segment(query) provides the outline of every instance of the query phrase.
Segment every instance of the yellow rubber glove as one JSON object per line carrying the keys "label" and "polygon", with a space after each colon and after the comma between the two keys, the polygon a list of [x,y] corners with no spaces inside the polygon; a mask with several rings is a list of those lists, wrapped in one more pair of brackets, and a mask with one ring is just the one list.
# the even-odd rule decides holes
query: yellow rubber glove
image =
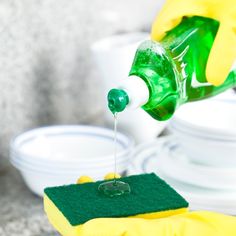
{"label": "yellow rubber glove", "polygon": [[174,27],[179,24],[183,16],[193,16],[195,15],[202,16],[218,20],[220,24],[213,46],[210,53],[207,65],[206,72],[206,76],[208,81],[214,85],[218,85],[222,84],[227,77],[234,62],[236,58],[236,0],[167,0],[166,3],[154,22],[152,27],[152,31],[151,36],[153,40],[160,40],[164,36],[166,31],[170,30]]}
{"label": "yellow rubber glove", "polygon": [[236,236],[236,217],[228,216],[210,212],[202,211],[200,212],[191,212],[183,214],[175,215],[170,217],[158,219],[146,220],[148,219],[128,218],[104,218],[91,220],[84,224],[81,230],[80,236]]}

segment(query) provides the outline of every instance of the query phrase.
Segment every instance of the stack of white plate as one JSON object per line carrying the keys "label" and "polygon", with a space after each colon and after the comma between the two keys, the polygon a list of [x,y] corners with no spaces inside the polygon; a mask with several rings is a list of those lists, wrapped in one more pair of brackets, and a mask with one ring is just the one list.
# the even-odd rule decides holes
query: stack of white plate
{"label": "stack of white plate", "polygon": [[[82,175],[89,175],[95,180],[99,180],[103,179],[104,175],[114,171],[114,134],[113,130],[91,126],[52,126],[32,130],[24,133],[16,137],[11,144],[11,162],[21,173],[28,187],[35,193],[42,196],[44,187],[75,183],[78,178]],[[125,135],[118,132],[117,137],[117,172],[122,173],[126,170],[130,160],[130,155],[134,145],[133,140]]]}
{"label": "stack of white plate", "polygon": [[183,152],[181,147],[177,144],[176,139],[172,136],[161,138],[138,146],[134,154],[132,165],[129,168],[128,174],[133,175],[131,174],[149,173],[154,172],[168,183],[188,201],[191,210],[207,210],[219,212],[227,214],[236,215],[236,171],[232,169],[217,169],[210,167],[198,165],[190,162],[187,157]]}

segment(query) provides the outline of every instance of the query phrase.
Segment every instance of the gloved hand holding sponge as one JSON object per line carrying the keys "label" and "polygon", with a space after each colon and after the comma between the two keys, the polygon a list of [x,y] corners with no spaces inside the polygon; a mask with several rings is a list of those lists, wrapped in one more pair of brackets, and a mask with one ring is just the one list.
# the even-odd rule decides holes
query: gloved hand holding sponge
{"label": "gloved hand holding sponge", "polygon": [[[131,185],[131,193],[127,195],[117,196],[112,198],[99,193],[98,186],[102,181],[95,182],[89,177],[83,177],[78,180],[77,184],[55,187],[45,188],[44,205],[45,211],[52,225],[64,236],[200,236],[236,236],[236,218],[231,216],[206,211],[188,212],[188,203],[173,189],[161,179],[153,174],[136,175],[120,178]],[[113,179],[114,174],[106,176],[104,181],[109,181],[109,177]]]}

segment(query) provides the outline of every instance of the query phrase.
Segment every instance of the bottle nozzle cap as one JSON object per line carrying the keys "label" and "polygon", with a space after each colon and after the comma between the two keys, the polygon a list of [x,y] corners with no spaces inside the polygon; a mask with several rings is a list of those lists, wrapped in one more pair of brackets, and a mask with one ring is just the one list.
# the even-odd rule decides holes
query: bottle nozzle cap
{"label": "bottle nozzle cap", "polygon": [[108,94],[107,98],[108,102],[108,106],[112,113],[120,112],[124,110],[129,102],[129,98],[127,94],[124,90],[120,89],[111,89]]}

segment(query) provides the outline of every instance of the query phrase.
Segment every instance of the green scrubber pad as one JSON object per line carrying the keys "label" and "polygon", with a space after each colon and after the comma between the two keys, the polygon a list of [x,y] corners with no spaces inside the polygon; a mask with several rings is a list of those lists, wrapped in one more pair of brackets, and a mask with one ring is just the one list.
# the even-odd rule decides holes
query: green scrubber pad
{"label": "green scrubber pad", "polygon": [[164,181],[152,173],[152,174],[135,175],[119,179],[129,184],[131,188],[131,193],[126,195],[118,196],[111,198],[98,191],[99,184],[106,181],[100,181],[92,183],[76,184],[65,186],[46,188],[45,191],[45,195],[51,200],[72,226],[76,226],[84,223],[91,219],[102,217],[122,217],[133,216],[141,214],[151,213],[184,208],[188,207],[188,203],[173,189]]}

